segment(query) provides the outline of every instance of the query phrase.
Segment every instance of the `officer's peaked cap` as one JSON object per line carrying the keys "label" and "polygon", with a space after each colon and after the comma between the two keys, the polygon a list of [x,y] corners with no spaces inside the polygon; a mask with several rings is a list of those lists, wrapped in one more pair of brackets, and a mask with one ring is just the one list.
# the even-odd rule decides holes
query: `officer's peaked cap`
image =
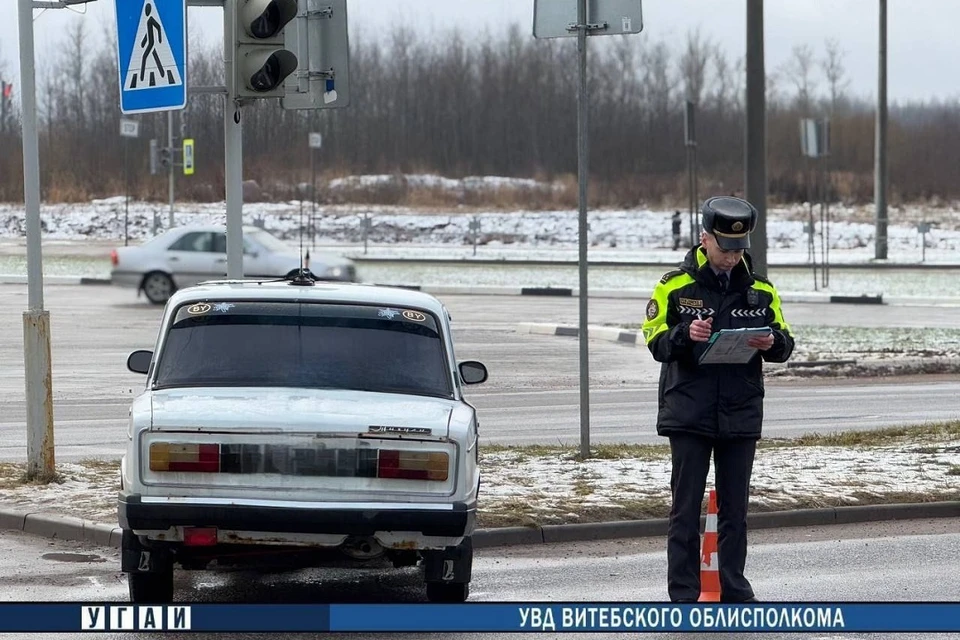
{"label": "officer's peaked cap", "polygon": [[712,197],[705,201],[701,209],[703,230],[715,236],[719,246],[725,250],[737,250],[750,248],[750,235],[757,226],[758,218],[758,213],[755,207],[745,200],[729,196]]}

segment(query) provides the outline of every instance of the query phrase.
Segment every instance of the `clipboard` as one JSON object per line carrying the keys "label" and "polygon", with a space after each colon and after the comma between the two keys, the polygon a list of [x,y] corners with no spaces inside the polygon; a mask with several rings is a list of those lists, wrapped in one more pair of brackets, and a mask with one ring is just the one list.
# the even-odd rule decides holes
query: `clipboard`
{"label": "clipboard", "polygon": [[754,356],[758,350],[747,345],[748,339],[769,335],[773,330],[769,327],[760,327],[756,328],[724,329],[713,333],[698,361],[698,364],[743,364],[749,362]]}

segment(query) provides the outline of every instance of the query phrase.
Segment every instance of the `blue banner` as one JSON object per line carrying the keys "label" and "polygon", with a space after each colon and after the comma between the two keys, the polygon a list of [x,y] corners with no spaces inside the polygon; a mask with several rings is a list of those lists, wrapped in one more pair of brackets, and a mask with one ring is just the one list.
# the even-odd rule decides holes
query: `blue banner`
{"label": "blue banner", "polygon": [[641,633],[646,632],[908,632],[960,633],[960,603],[789,603],[730,605],[717,604],[621,603],[480,603],[456,605],[413,604],[256,605],[234,604],[180,604],[155,606],[114,603],[0,603],[0,633],[18,632],[133,631],[257,632],[447,632],[581,632],[600,631]]}

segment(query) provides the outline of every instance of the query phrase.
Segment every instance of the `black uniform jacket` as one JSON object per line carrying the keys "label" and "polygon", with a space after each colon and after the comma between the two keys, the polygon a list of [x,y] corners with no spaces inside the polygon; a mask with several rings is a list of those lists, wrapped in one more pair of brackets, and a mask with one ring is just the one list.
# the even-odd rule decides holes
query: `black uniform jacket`
{"label": "black uniform jacket", "polygon": [[[698,246],[689,252],[679,270],[669,272],[660,279],[647,306],[643,333],[646,344],[656,360],[663,363],[659,383],[658,434],[666,436],[684,433],[714,438],[760,438],[762,426],[764,391],[762,361],[785,362],[794,349],[794,338],[782,314],[779,295],[771,282],[753,272],[749,254],[732,270],[727,293],[723,292],[702,248]],[[713,331],[731,328],[770,326],[774,334],[774,345],[769,351],[759,353],[746,364],[697,364],[707,343],[694,343],[689,336],[689,325],[699,313],[703,319],[713,317]]]}

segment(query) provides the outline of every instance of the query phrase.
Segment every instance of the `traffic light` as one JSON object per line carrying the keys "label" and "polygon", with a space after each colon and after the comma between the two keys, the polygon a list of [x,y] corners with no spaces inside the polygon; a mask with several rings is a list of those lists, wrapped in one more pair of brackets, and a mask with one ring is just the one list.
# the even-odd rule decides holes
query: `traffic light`
{"label": "traffic light", "polygon": [[4,81],[0,81],[0,130],[5,130],[7,117],[12,111],[11,99],[13,88],[13,84]]}
{"label": "traffic light", "polygon": [[284,93],[284,80],[298,68],[298,56],[285,48],[285,27],[298,16],[298,0],[237,0],[237,7],[234,58],[236,81],[236,98],[265,98],[282,97]]}

